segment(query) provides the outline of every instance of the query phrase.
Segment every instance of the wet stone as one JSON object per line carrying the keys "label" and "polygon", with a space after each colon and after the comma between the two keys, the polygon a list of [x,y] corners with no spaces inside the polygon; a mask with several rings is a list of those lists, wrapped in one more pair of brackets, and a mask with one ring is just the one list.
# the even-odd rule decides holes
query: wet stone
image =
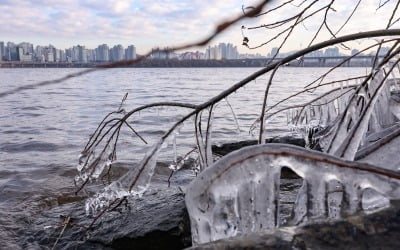
{"label": "wet stone", "polygon": [[[23,248],[52,248],[57,239],[59,239],[55,249],[124,249],[128,248],[135,249],[181,249],[191,245],[191,237],[189,220],[184,201],[184,195],[178,187],[168,188],[164,187],[163,189],[152,189],[146,192],[142,198],[131,197],[114,211],[105,213],[94,225],[89,232],[84,228],[92,223],[93,217],[86,217],[83,202],[66,204],[46,211],[33,221],[28,228],[21,229]],[[85,241],[81,240],[87,233],[91,236]],[[64,233],[61,233],[65,225]],[[69,223],[65,227],[67,220]]]}
{"label": "wet stone", "polygon": [[[212,152],[218,155],[224,156],[225,155],[229,153],[244,147],[247,146],[254,145],[258,144],[256,140],[249,140],[247,141],[243,141],[231,143],[227,143],[220,146],[214,145],[212,147]],[[265,143],[280,143],[294,145],[302,147],[305,147],[305,141],[303,137],[289,136],[277,136],[275,137],[267,138]]]}
{"label": "wet stone", "polygon": [[297,228],[291,227],[285,227],[274,230],[265,231],[238,237],[234,237],[191,247],[190,250],[211,249],[311,249],[347,249],[351,250],[372,249],[400,249],[400,241],[398,241],[400,234],[400,204],[397,200],[391,207],[372,214],[358,214],[339,221],[321,221],[313,222]]}

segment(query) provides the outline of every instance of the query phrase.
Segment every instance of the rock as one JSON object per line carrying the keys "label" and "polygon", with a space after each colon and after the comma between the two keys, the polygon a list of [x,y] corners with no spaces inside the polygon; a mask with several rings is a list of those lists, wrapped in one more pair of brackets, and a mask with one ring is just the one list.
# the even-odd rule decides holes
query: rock
{"label": "rock", "polygon": [[382,131],[373,134],[367,137],[365,145],[357,152],[355,159],[357,161],[369,163],[384,168],[392,170],[397,171],[400,165],[400,160],[398,156],[400,153],[400,124],[396,122],[396,124]]}
{"label": "rock", "polygon": [[367,249],[400,249],[400,241],[397,240],[400,236],[400,205],[397,200],[390,208],[371,214],[359,214],[340,221],[321,221],[307,224],[303,226],[295,228],[291,227],[281,228],[275,230],[256,233],[245,236],[234,237],[191,247],[190,250],[211,249],[311,249],[346,249],[350,250]]}
{"label": "rock", "polygon": [[[220,146],[214,145],[212,147],[212,152],[218,155],[222,156],[246,146],[254,145],[258,144],[256,140],[250,140],[246,141],[243,141],[231,143],[227,143]],[[304,138],[300,137],[288,136],[276,136],[278,137],[274,137],[268,138],[266,139],[266,143],[281,143],[295,145],[302,147],[305,147],[305,142]]]}
{"label": "rock", "polygon": [[38,246],[51,248],[60,234],[64,226],[63,223],[69,217],[71,218],[70,222],[66,227],[59,240],[56,249],[124,249],[128,248],[137,249],[181,249],[191,245],[191,237],[189,220],[184,201],[184,195],[178,187],[170,188],[165,187],[162,189],[154,189],[147,191],[142,198],[138,198],[130,197],[127,204],[122,204],[117,210],[105,213],[95,224],[89,232],[90,237],[84,242],[79,242],[80,238],[85,234],[84,226],[88,226],[94,219],[85,216],[84,206],[83,202],[66,204],[49,210],[42,213],[40,217],[33,221],[30,228],[21,229],[23,237],[23,248],[28,248],[30,247],[34,249]]}

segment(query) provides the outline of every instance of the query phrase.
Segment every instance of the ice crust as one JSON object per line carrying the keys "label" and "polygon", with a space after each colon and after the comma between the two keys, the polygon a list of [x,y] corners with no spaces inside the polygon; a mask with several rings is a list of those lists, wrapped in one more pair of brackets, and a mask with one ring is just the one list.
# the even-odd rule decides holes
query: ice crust
{"label": "ice crust", "polygon": [[400,157],[399,159],[400,151],[400,122],[391,127],[384,130],[380,133],[376,134],[373,136],[367,137],[371,140],[375,139],[376,141],[362,148],[357,152],[356,156],[356,160],[362,162],[366,162],[383,168],[390,169],[396,171],[400,171]]}
{"label": "ice crust", "polygon": [[[294,129],[302,132],[306,140],[307,146],[312,145],[317,141],[324,152],[350,160],[354,160],[355,155],[360,145],[364,145],[367,133],[373,133],[378,132],[393,124],[396,120],[390,109],[390,90],[393,89],[393,81],[386,80],[384,70],[375,71],[374,77],[366,83],[355,88],[355,85],[347,85],[332,90],[315,99],[309,104],[302,107],[289,110],[288,115],[288,125],[290,129]],[[321,130],[324,131],[321,133],[316,133]]]}
{"label": "ice crust", "polygon": [[[303,222],[315,219],[337,219],[376,206],[378,200],[380,206],[387,205],[389,199],[400,199],[400,173],[376,167],[371,165],[347,161],[336,157],[294,146],[278,144],[264,144],[242,148],[224,157],[202,172],[188,187],[186,197],[186,204],[190,217],[193,243],[198,244],[249,233],[279,227],[279,196],[280,176],[282,167],[288,167],[304,179],[303,185],[298,193],[290,224],[297,225]],[[365,189],[369,192],[364,194]]]}
{"label": "ice crust", "polygon": [[350,86],[336,88],[315,99],[306,105],[299,105],[302,107],[293,108],[288,110],[287,115],[288,126],[290,130],[296,131],[302,133],[306,140],[307,145],[311,145],[313,142],[310,136],[315,131],[326,128],[336,121],[339,115],[343,113],[348,103],[350,98],[355,92],[355,85],[348,85]]}
{"label": "ice crust", "polygon": [[141,196],[147,189],[150,184],[150,181],[155,171],[157,157],[163,143],[160,142],[156,144],[149,150],[139,166],[132,168],[118,180],[113,182],[102,190],[92,197],[86,200],[85,207],[87,215],[95,215],[102,211],[102,209],[107,209],[110,205],[127,196]]}

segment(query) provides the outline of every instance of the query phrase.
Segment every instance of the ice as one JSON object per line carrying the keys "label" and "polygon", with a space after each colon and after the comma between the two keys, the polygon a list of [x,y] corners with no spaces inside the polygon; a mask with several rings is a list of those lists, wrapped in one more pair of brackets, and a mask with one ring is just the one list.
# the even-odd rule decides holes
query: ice
{"label": "ice", "polygon": [[346,103],[349,98],[354,92],[355,85],[350,85],[345,87],[336,88],[322,95],[307,103],[308,104],[298,105],[301,107],[289,109],[287,113],[288,127],[291,130],[303,134],[304,137],[307,143],[307,147],[311,146],[316,139],[314,135],[318,131],[332,125],[338,118],[341,113],[346,107]]}
{"label": "ice", "polygon": [[330,134],[329,142],[324,150],[326,152],[349,160],[353,160],[358,149],[369,128],[373,131],[379,130],[388,123],[393,122],[388,116],[390,116],[387,93],[390,86],[384,78],[384,74],[383,71],[377,71],[373,79],[366,85],[360,85],[355,94],[350,99],[345,112],[341,116],[339,121],[331,128],[334,132]]}
{"label": "ice", "polygon": [[[200,166],[200,171],[204,170],[206,168],[213,163],[212,148],[212,140],[211,136],[212,132],[213,114],[213,112],[212,107],[209,111],[209,117],[207,121],[207,125],[205,130],[201,131],[200,130],[200,126],[197,130],[196,134],[197,140],[197,144],[199,156]],[[201,118],[200,114],[195,124],[199,124]],[[205,131],[205,136],[204,137],[204,133]]]}
{"label": "ice", "polygon": [[76,183],[80,181],[85,182],[88,180],[93,180],[98,179],[105,169],[106,169],[111,165],[112,161],[112,153],[111,148],[108,144],[100,153],[99,155],[96,155],[94,151],[92,151],[85,153],[80,154],[78,167],[77,165],[78,174],[75,179]]}
{"label": "ice", "polygon": [[225,99],[224,99],[230,109],[232,115],[235,122],[235,124],[237,128],[237,132],[240,133],[241,131],[239,123],[236,115],[233,108],[228,100],[227,96]]}
{"label": "ice", "polygon": [[399,157],[400,153],[400,124],[397,123],[391,127],[384,130],[379,133],[376,133],[366,138],[366,140],[371,142],[357,152],[355,159],[361,162],[366,162],[384,168],[393,170],[398,172],[400,165],[400,161]]}
{"label": "ice", "polygon": [[346,161],[340,158],[294,146],[279,144],[262,144],[243,148],[224,157],[203,171],[188,187],[186,195],[186,204],[190,217],[193,243],[198,244],[238,235],[242,235],[279,227],[279,190],[281,170],[284,167],[290,168],[303,179],[303,184],[298,193],[296,203],[289,224],[296,225],[316,219],[337,219],[363,211],[387,206],[390,199],[400,199],[400,173],[361,163]]}
{"label": "ice", "polygon": [[150,183],[151,177],[153,176],[157,158],[162,145],[162,141],[160,141],[151,148],[146,154],[139,166],[132,168],[125,174],[116,181],[113,182],[102,190],[92,197],[86,200],[86,206],[85,206],[87,215],[95,215],[115,202],[116,200],[121,199],[126,196],[135,196],[133,195],[141,196],[147,189]]}

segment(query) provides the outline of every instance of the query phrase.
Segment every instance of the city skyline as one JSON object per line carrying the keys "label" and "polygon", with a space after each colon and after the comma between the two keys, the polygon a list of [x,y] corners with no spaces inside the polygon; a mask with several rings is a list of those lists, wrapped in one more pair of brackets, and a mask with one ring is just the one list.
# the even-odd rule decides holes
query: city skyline
{"label": "city skyline", "polygon": [[[125,48],[123,45],[119,44],[112,46],[105,44],[101,44],[94,48],[89,48],[84,45],[74,45],[66,49],[60,49],[52,45],[35,45],[29,42],[25,42],[17,43],[9,41],[0,41],[0,61],[21,62],[58,62],[77,63],[100,62],[112,62],[124,60],[137,59],[136,46],[130,45]],[[252,54],[240,55],[237,50],[237,47],[230,43],[220,43],[213,46],[209,45],[204,52],[198,51],[189,51],[181,53],[160,51],[156,50],[149,57],[153,59],[172,59],[174,58],[182,60],[188,59],[191,60],[217,60],[262,57],[258,54]]]}
{"label": "city skyline", "polygon": [[[107,44],[100,44],[94,49],[86,47],[85,45],[75,45],[66,49],[60,49],[50,44],[45,46],[37,45],[27,42],[16,43],[8,41],[9,42],[0,41],[0,61],[17,62],[33,62],[46,63],[50,62],[77,63],[93,63],[114,62],[124,60],[136,59],[138,55],[136,52],[137,48],[133,45],[125,47],[120,44],[112,46]],[[150,54],[149,59],[167,59],[190,60],[220,60],[266,58],[271,58],[275,57],[280,58],[285,57],[297,51],[286,52],[286,53],[280,52],[278,47],[273,47],[269,53],[265,56],[258,54],[239,54],[237,47],[230,43],[220,43],[216,45],[210,45],[203,51],[187,51],[182,53],[178,53],[170,51],[155,50]],[[348,54],[341,53],[339,47],[335,46],[331,46],[324,49],[314,51],[305,55],[305,57],[336,57],[354,55],[359,53],[359,50],[353,48]],[[380,57],[389,51],[390,47],[382,47],[379,51]],[[372,50],[360,54],[361,56],[374,56],[376,51]]]}
{"label": "city skyline", "polygon": [[[155,2],[119,0],[106,0],[101,2],[93,0],[40,0],[22,1],[0,0],[0,10],[3,16],[0,21],[1,39],[12,41],[27,41],[37,44],[52,44],[58,48],[65,49],[72,44],[84,44],[88,47],[95,48],[99,43],[120,44],[126,47],[130,44],[135,44],[138,49],[138,53],[143,54],[155,47],[164,47],[196,41],[211,33],[217,24],[234,16],[241,14],[242,6],[253,6],[257,1],[221,1],[215,2],[197,0],[189,1],[168,0]],[[361,4],[352,21],[343,29],[341,34],[345,34],[384,27],[384,16],[389,14],[387,10],[393,7],[394,1],[390,2],[377,11],[377,1],[369,0]],[[242,40],[241,25],[248,27],[258,25],[277,18],[282,14],[278,11],[266,19],[261,17],[256,19],[247,19],[230,28],[227,32],[217,37],[211,44],[227,42],[237,46],[239,53],[259,53],[265,56],[275,44],[255,50],[249,50],[241,44]],[[281,50],[285,52],[295,50],[307,45],[310,39],[304,30],[310,31],[318,29],[318,21],[321,16],[316,15],[315,19],[308,20],[292,34],[298,38],[291,41]],[[329,16],[331,28],[337,30],[343,23],[344,19],[351,11],[351,7],[347,2],[338,0],[335,4],[334,8],[338,14]],[[254,45],[266,39],[264,31],[251,32],[246,29],[246,34],[250,39],[250,44]],[[273,1],[265,7],[270,8],[277,6],[279,1]],[[350,42],[350,47],[364,46],[356,42]],[[328,39],[330,34],[322,34],[320,39]],[[288,10],[294,13],[298,9],[294,7]],[[381,18],[373,18],[374,14],[379,14]],[[206,50],[205,46],[197,50]],[[399,27],[398,22],[393,28]]]}

